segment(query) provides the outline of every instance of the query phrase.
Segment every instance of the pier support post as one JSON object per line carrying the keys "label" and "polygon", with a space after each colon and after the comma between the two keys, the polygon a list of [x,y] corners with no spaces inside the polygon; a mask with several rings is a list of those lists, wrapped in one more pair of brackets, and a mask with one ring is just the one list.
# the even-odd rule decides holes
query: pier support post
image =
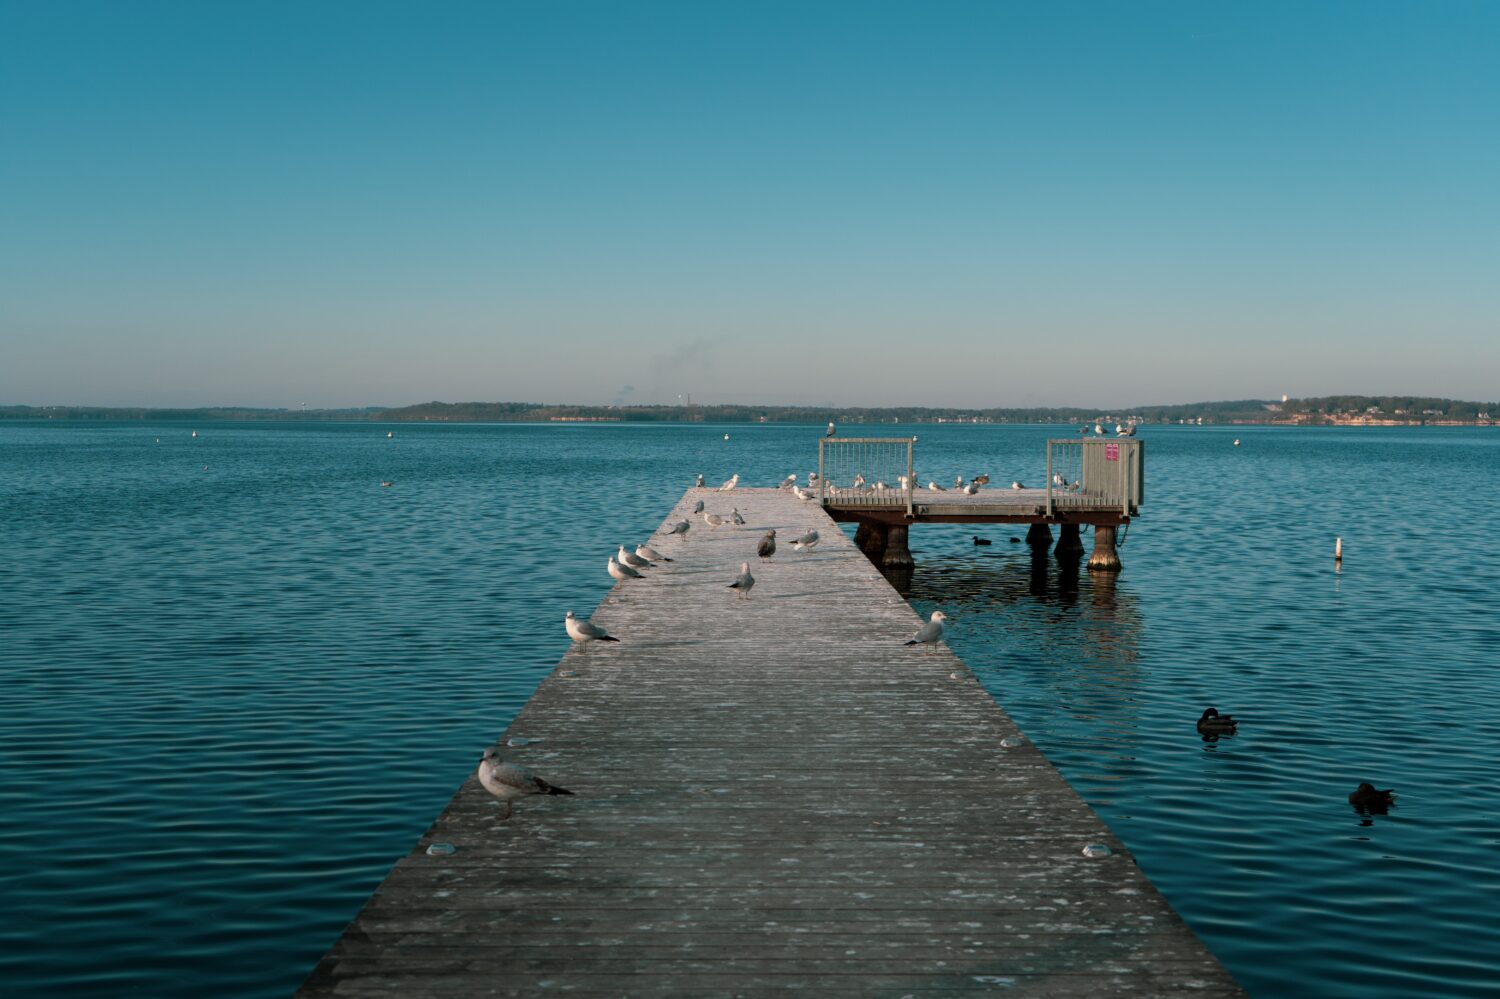
{"label": "pier support post", "polygon": [[1116,549],[1116,527],[1111,525],[1095,525],[1095,538],[1093,551],[1088,562],[1088,570],[1095,571],[1118,572],[1123,568]]}
{"label": "pier support post", "polygon": [[867,521],[860,521],[855,534],[854,543],[876,567],[881,566],[886,546],[886,525]]}
{"label": "pier support post", "polygon": [[1060,527],[1059,537],[1054,549],[1054,554],[1060,559],[1068,559],[1080,557],[1086,550],[1081,540],[1079,524],[1074,523],[1062,523]]}
{"label": "pier support post", "polygon": [[914,562],[908,547],[908,527],[904,525],[887,525],[886,530],[886,540],[880,566],[886,569],[909,570],[914,569]]}
{"label": "pier support post", "polygon": [[1050,526],[1045,523],[1036,522],[1031,524],[1028,530],[1025,541],[1034,551],[1038,549],[1044,552],[1052,546],[1052,536]]}

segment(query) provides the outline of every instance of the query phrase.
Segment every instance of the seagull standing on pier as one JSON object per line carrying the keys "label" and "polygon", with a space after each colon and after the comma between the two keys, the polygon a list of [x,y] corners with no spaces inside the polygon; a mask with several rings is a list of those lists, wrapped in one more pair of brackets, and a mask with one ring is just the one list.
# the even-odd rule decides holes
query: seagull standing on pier
{"label": "seagull standing on pier", "polygon": [[653,548],[645,545],[637,545],[635,549],[635,554],[641,558],[656,562],[671,562],[674,560],[666,557]]}
{"label": "seagull standing on pier", "polygon": [[829,422],[824,435],[825,438],[831,438],[835,435],[836,429],[834,422]]}
{"label": "seagull standing on pier", "polygon": [[705,483],[704,475],[700,473],[696,476],[695,487],[700,488],[704,487]]}
{"label": "seagull standing on pier", "polygon": [[797,481],[797,477],[796,474],[791,474],[786,477],[778,486],[779,489],[788,489],[795,485]]}
{"label": "seagull standing on pier", "polygon": [[615,580],[622,581],[645,578],[640,572],[628,565],[623,565],[615,557],[610,557],[608,561],[608,572]]}
{"label": "seagull standing on pier", "polygon": [[920,644],[930,645],[940,640],[944,632],[943,622],[948,619],[942,611],[934,611],[929,621],[921,626],[914,636],[904,644],[908,646]]}
{"label": "seagull standing on pier", "polygon": [[627,550],[624,545],[620,544],[616,559],[620,563],[637,569],[654,567],[652,562],[641,556]]}
{"label": "seagull standing on pier", "polygon": [[704,512],[702,515],[705,523],[711,528],[716,528],[722,525],[725,521],[721,515]]}
{"label": "seagull standing on pier", "polygon": [[664,533],[671,535],[686,535],[691,526],[689,520],[680,520]]}
{"label": "seagull standing on pier", "polygon": [[737,486],[740,477],[738,473],[734,473],[731,478],[727,480],[719,487],[718,491],[728,491],[732,490]]}
{"label": "seagull standing on pier", "polygon": [[812,530],[791,541],[792,546],[799,551],[805,550],[809,550],[816,546],[819,540],[819,535],[816,530]]}
{"label": "seagull standing on pier", "polygon": [[738,589],[737,599],[748,599],[750,591],[754,587],[755,581],[750,571],[748,562],[741,563],[741,571],[733,583],[729,584],[728,588]]}
{"label": "seagull standing on pier", "polygon": [[739,514],[737,507],[732,508],[731,519],[732,523],[737,526],[744,526],[746,523],[745,519]]}
{"label": "seagull standing on pier", "polygon": [[477,773],[481,785],[492,795],[504,802],[506,810],[500,821],[507,821],[512,815],[514,799],[531,795],[573,795],[571,791],[550,784],[534,775],[522,766],[502,760],[498,748],[491,747],[484,752]]}
{"label": "seagull standing on pier", "polygon": [[697,514],[702,513],[705,505],[703,500],[698,500],[693,508],[692,513]]}
{"label": "seagull standing on pier", "polygon": [[761,541],[758,547],[758,556],[763,559],[768,559],[772,557],[776,549],[776,541],[775,543],[776,530],[770,529]]}
{"label": "seagull standing on pier", "polygon": [[591,621],[578,619],[573,611],[569,610],[565,616],[565,627],[568,634],[573,640],[586,646],[588,642],[596,641],[619,642],[620,640],[608,634],[606,630],[591,623]]}

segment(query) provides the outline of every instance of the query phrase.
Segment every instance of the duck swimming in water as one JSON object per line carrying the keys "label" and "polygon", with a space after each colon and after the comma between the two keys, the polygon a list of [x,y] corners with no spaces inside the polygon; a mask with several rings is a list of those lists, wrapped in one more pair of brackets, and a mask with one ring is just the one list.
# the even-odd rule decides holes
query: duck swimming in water
{"label": "duck swimming in water", "polygon": [[1206,709],[1198,721],[1196,726],[1199,733],[1205,735],[1231,735],[1236,733],[1238,724],[1232,715],[1220,715],[1215,708],[1211,707]]}
{"label": "duck swimming in water", "polygon": [[1369,782],[1362,782],[1348,797],[1349,803],[1362,813],[1385,814],[1388,809],[1393,806],[1394,789],[1379,790],[1375,788]]}

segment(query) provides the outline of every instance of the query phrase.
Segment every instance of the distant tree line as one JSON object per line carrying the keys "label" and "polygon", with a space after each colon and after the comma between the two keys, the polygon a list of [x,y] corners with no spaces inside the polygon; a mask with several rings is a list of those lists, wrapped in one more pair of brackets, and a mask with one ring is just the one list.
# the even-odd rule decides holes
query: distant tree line
{"label": "distant tree line", "polygon": [[1333,396],[1290,400],[1282,405],[1268,400],[1245,400],[1131,407],[1111,410],[1076,407],[986,408],[924,407],[835,407],[716,405],[665,406],[661,405],[609,406],[569,405],[526,402],[431,402],[399,408],[377,407],[314,410],[231,407],[184,409],[63,406],[0,406],[0,419],[99,421],[333,421],[544,422],[556,420],[616,420],[624,422],[671,422],[845,424],[964,422],[1054,424],[1145,422],[1264,423],[1332,420],[1353,415],[1418,422],[1426,420],[1472,422],[1482,418],[1500,418],[1500,404],[1420,397]]}

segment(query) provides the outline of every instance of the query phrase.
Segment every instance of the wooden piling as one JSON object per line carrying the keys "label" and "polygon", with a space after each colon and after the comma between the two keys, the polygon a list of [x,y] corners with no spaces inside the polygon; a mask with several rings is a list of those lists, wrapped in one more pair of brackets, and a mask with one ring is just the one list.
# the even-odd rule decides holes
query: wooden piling
{"label": "wooden piling", "polygon": [[1096,525],[1094,547],[1088,562],[1088,569],[1092,571],[1118,572],[1123,568],[1116,549],[1116,538],[1117,528],[1110,525]]}

